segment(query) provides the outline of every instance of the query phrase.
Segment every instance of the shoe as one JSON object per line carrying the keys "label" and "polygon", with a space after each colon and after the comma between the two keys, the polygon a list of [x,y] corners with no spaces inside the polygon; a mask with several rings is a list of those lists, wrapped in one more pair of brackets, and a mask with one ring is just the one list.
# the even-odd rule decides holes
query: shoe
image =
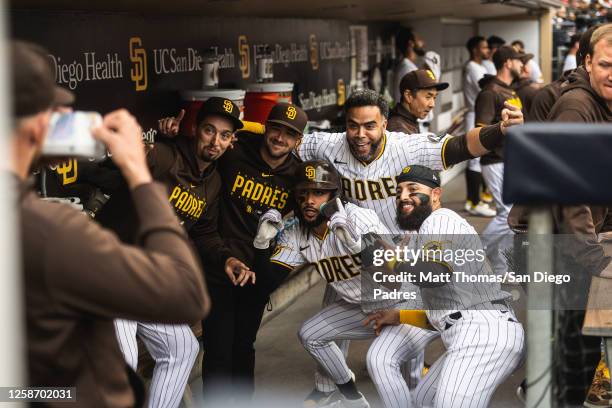
{"label": "shoe", "polygon": [[305,399],[303,403],[303,408],[322,408],[341,407],[342,402],[343,398],[339,391],[335,390],[331,392],[324,392],[320,391],[315,388]]}
{"label": "shoe", "polygon": [[[475,206],[471,205],[469,209],[467,209],[468,213],[474,216],[490,217],[494,217],[496,215],[496,211],[491,208],[486,204],[482,202],[480,202]],[[467,202],[466,204],[466,209],[467,207]]]}
{"label": "shoe", "polygon": [[468,200],[467,199],[464,206],[464,210],[469,213],[469,212],[473,206],[473,205],[472,201]]}
{"label": "shoe", "polygon": [[342,407],[347,408],[370,408],[370,405],[366,399],[363,395],[364,394],[359,393],[361,398],[357,399],[347,399],[346,397],[342,396]]}
{"label": "shoe", "polygon": [[489,192],[485,191],[483,191],[480,195],[480,197],[481,201],[485,203],[490,204],[493,202],[493,197]]}
{"label": "shoe", "polygon": [[612,406],[612,398],[610,380],[604,373],[605,367],[600,363],[597,369],[590,388],[589,388],[586,399],[583,405],[588,408],[607,407]]}

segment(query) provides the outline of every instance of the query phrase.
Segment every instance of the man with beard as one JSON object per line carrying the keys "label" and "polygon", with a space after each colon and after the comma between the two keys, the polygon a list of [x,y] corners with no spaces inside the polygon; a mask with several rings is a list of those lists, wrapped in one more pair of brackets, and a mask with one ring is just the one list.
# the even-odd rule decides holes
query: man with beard
{"label": "man with beard", "polygon": [[[270,209],[275,209],[283,215],[291,211],[293,179],[296,165],[300,162],[292,153],[301,138],[307,122],[307,114],[300,108],[292,104],[279,103],[273,107],[268,116],[264,136],[242,131],[233,146],[219,161],[218,168],[222,186],[220,199],[223,204],[220,209],[219,232],[224,244],[213,252],[201,253],[212,303],[211,313],[203,323],[205,357],[202,363],[204,397],[208,399],[228,400],[234,397],[250,397],[254,390],[255,349],[254,345],[265,307],[270,294],[285,276],[267,276],[254,269],[255,255],[253,244],[260,216]],[[179,117],[163,122],[160,131],[176,136],[180,124]],[[256,285],[245,285],[250,281]]]}
{"label": "man with beard", "polygon": [[416,119],[425,119],[428,115],[434,109],[438,92],[448,88],[449,84],[437,81],[435,76],[431,70],[418,69],[410,72],[403,77],[400,83],[400,88],[401,100],[397,101],[395,108],[391,111],[387,127],[389,131],[411,134],[419,133],[419,125]]}
{"label": "man with beard", "polygon": [[[475,106],[475,120],[477,128],[498,122],[505,107],[511,105],[522,110],[522,102],[512,87],[512,83],[519,78],[523,65],[523,61],[528,55],[520,54],[511,47],[503,46],[498,49],[493,58],[497,72],[496,76],[486,75],[479,83],[482,89],[477,98]],[[503,274],[508,270],[503,252],[511,248],[512,232],[508,226],[507,219],[511,206],[504,203],[502,199],[503,173],[503,150],[500,146],[480,158],[483,177],[492,194],[496,207],[496,215],[488,225],[483,233],[488,255],[494,267],[496,273]]]}
{"label": "man with beard", "polygon": [[[235,130],[243,127],[239,117],[239,107],[229,100],[216,97],[206,101],[198,112],[196,138],[181,138],[156,144],[147,154],[147,161],[154,179],[160,182],[165,186],[168,199],[183,227],[200,253],[205,254],[210,258],[218,254],[217,249],[223,245],[217,231],[217,219],[221,182],[215,161],[230,147]],[[189,325],[169,325],[116,319],[115,326],[120,347],[128,364],[136,370],[138,361],[138,346],[136,336],[140,337],[155,361],[148,401],[148,407],[179,407],[190,373],[199,351],[199,344]],[[137,217],[133,203],[127,190],[123,190],[114,193],[97,216],[99,222],[117,232],[124,242],[133,243],[142,220]]]}
{"label": "man with beard", "polygon": [[[491,271],[484,256],[476,256],[472,262],[465,262],[457,255],[471,250],[476,254],[483,253],[482,244],[474,228],[454,211],[442,208],[439,176],[432,170],[422,166],[414,165],[406,167],[396,178],[397,186],[397,223],[401,229],[417,233],[402,250],[409,249],[406,253],[421,253],[421,256],[395,263],[393,270],[398,274],[410,274],[419,287],[427,317],[430,323],[441,335],[446,351],[432,366],[415,391],[416,405],[439,408],[470,407],[487,407],[496,388],[511,375],[522,359],[524,343],[524,331],[507,302],[511,295],[502,291],[498,282],[489,282],[485,279],[461,279],[454,272],[465,275],[491,276]],[[409,310],[396,309],[372,313],[366,320],[380,330],[390,327],[398,327]],[[470,347],[465,347],[466,338]]]}
{"label": "man with beard", "polygon": [[412,31],[412,29],[401,27],[396,35],[396,46],[400,56],[400,60],[394,71],[394,79],[392,93],[394,101],[399,102],[403,96],[400,92],[400,84],[405,75],[410,72],[418,69],[417,62],[417,58],[425,56],[424,44],[423,40]]}
{"label": "man with beard", "polygon": [[[274,274],[280,275],[306,264],[312,264],[337,295],[336,299],[303,324],[299,334],[300,341],[311,355],[329,375],[339,390],[326,398],[329,405],[338,396],[344,407],[364,408],[369,407],[368,402],[356,388],[353,375],[341,350],[334,341],[375,338],[376,332],[373,328],[364,326],[363,322],[369,312],[385,309],[399,304],[399,300],[380,300],[371,295],[370,285],[378,286],[375,282],[362,275],[362,236],[378,237],[389,232],[373,211],[342,201],[339,176],[331,164],[323,160],[312,160],[300,164],[296,171],[294,218],[283,223],[280,212],[272,209],[261,217],[257,235],[253,244],[261,250],[267,249],[271,239],[281,232],[267,267],[275,270]],[[419,353],[437,335],[434,331],[407,325],[383,330],[373,343],[367,357],[368,369],[385,407],[402,408],[411,406],[410,392],[400,370],[402,364]],[[392,354],[385,352],[391,349],[391,344],[395,345]]]}
{"label": "man with beard", "polygon": [[[297,151],[302,160],[322,159],[331,162],[340,174],[343,197],[360,206],[374,210],[388,229],[395,234],[402,234],[396,223],[395,192],[394,176],[408,163],[415,163],[441,170],[459,162],[483,155],[501,144],[507,127],[523,123],[521,109],[508,104],[504,108],[498,124],[472,129],[463,137],[455,137],[443,134],[437,136],[429,133],[410,135],[386,131],[388,106],[383,97],[371,90],[354,91],[344,105],[346,116],[346,133],[332,133],[318,132],[304,135]],[[425,356],[421,354],[415,362],[411,363],[409,385],[413,389],[420,379]],[[316,376],[315,393],[330,394],[335,388],[334,383],[327,380],[323,374],[319,372]],[[323,307],[334,301],[335,296],[325,296]]]}

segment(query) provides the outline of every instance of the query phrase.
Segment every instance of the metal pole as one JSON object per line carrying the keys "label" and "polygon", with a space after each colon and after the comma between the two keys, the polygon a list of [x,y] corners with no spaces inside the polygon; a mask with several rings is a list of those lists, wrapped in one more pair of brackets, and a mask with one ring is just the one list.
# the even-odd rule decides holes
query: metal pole
{"label": "metal pole", "polygon": [[[21,271],[19,263],[19,241],[16,225],[15,198],[15,192],[10,185],[10,175],[5,171],[0,171],[0,190],[3,196],[0,202],[0,320],[2,327],[0,334],[0,360],[2,364],[0,371],[0,386],[7,387],[18,387],[26,385],[24,334],[23,323],[25,319],[23,308]],[[7,59],[7,28],[6,19],[7,9],[4,1],[0,0],[0,49],[0,107],[0,163],[8,163],[10,159],[8,144],[11,133],[10,116],[11,111],[9,98],[10,92],[7,69],[10,65]],[[23,403],[0,403],[0,406],[23,407]]]}
{"label": "metal pole", "polygon": [[[553,408],[552,393],[552,357],[553,317],[552,307],[553,301],[553,289],[551,283],[530,283],[528,288],[527,331],[527,350],[528,354],[527,363],[527,408]],[[529,219],[529,232],[528,271],[533,278],[533,271],[553,273],[552,218],[548,209],[537,209],[532,212]]]}

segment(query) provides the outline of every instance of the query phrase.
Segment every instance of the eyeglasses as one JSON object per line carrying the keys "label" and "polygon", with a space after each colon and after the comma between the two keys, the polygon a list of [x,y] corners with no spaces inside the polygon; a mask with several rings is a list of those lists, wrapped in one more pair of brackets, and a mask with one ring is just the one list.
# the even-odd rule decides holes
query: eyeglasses
{"label": "eyeglasses", "polygon": [[202,131],[205,135],[209,137],[213,137],[218,134],[223,140],[227,140],[232,138],[234,132],[227,130],[223,130],[219,131],[216,127],[210,124],[206,123],[204,123],[201,127]]}

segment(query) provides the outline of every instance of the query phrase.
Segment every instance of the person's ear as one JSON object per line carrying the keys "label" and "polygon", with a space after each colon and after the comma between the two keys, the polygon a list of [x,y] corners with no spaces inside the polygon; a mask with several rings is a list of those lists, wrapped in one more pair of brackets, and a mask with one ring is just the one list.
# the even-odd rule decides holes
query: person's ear
{"label": "person's ear", "polygon": [[590,54],[585,55],[584,64],[586,71],[590,74],[592,71],[592,58]]}
{"label": "person's ear", "polygon": [[432,198],[432,203],[439,204],[441,200],[442,191],[440,187],[437,187],[432,189],[432,194],[431,192]]}
{"label": "person's ear", "polygon": [[34,127],[34,131],[32,137],[34,137],[37,145],[42,145],[44,142],[48,132],[50,123],[51,110],[47,110],[36,115],[34,123],[33,122]]}

